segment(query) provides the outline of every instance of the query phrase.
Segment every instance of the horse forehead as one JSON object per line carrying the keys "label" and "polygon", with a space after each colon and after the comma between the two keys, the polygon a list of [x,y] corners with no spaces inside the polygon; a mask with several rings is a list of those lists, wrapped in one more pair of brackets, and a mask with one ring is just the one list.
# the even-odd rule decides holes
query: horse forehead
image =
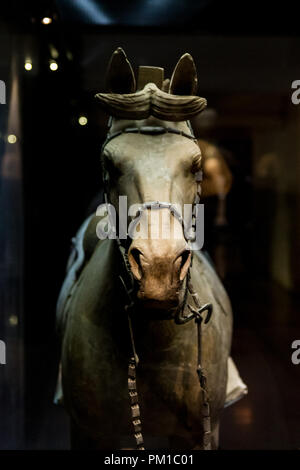
{"label": "horse forehead", "polygon": [[137,134],[124,133],[114,139],[107,144],[106,149],[112,156],[132,161],[139,161],[142,159],[163,157],[165,158],[174,157],[178,160],[185,157],[189,157],[201,152],[200,151],[199,147],[195,142],[180,135],[168,134],[157,135]]}

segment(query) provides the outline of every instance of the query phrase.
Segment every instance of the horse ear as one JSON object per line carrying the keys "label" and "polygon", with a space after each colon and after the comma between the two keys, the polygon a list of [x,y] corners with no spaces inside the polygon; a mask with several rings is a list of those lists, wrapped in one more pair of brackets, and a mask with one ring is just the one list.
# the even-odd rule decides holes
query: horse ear
{"label": "horse ear", "polygon": [[134,73],[131,65],[124,51],[120,46],[114,52],[111,57],[108,67],[106,77],[106,86],[107,92],[121,94],[131,93],[135,92],[136,88],[136,83]]}
{"label": "horse ear", "polygon": [[197,88],[197,74],[195,64],[193,59],[191,55],[186,52],[179,60],[176,65],[173,72],[170,83],[169,93],[176,95],[195,95]]}

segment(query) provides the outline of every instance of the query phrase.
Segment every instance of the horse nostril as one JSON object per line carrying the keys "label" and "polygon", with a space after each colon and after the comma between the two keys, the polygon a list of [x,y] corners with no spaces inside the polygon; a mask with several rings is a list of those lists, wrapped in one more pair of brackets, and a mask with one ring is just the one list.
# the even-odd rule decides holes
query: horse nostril
{"label": "horse nostril", "polygon": [[142,270],[140,256],[142,253],[139,249],[135,248],[134,248],[129,251],[128,258],[128,260],[130,264],[132,272],[134,276],[137,280],[140,280],[142,276]]}
{"label": "horse nostril", "polygon": [[191,251],[186,249],[186,250],[183,251],[180,256],[181,257],[180,270],[180,281],[182,281],[185,277],[188,271],[190,265],[191,259]]}
{"label": "horse nostril", "polygon": [[140,259],[141,251],[136,248],[133,248],[130,253],[134,259],[138,266],[142,266],[141,265]]}

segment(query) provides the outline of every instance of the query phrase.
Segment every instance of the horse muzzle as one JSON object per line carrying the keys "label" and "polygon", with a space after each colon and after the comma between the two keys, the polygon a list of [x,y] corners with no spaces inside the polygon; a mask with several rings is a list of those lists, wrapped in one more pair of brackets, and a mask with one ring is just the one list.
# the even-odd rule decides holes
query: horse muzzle
{"label": "horse muzzle", "polygon": [[133,242],[128,253],[128,258],[132,273],[138,285],[137,296],[138,300],[143,303],[144,308],[158,310],[169,310],[176,309],[180,304],[182,300],[182,285],[191,263],[191,251],[189,250],[185,240],[178,240],[176,244],[168,242],[168,240],[157,240],[157,243],[152,242],[147,244],[142,241]]}

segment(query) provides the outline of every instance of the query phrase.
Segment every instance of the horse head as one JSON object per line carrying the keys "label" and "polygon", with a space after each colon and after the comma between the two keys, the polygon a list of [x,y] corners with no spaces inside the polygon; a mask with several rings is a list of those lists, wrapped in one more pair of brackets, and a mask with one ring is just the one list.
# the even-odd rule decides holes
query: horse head
{"label": "horse head", "polygon": [[[107,73],[107,83],[108,93],[98,93],[96,97],[101,105],[111,115],[109,134],[102,153],[103,172],[108,200],[114,207],[118,207],[118,197],[126,194],[128,207],[144,207],[139,216],[139,232],[127,247],[128,261],[137,286],[137,297],[145,308],[174,311],[182,305],[185,290],[183,286],[191,263],[191,250],[185,233],[182,218],[174,215],[173,207],[177,207],[182,215],[184,206],[192,208],[197,192],[197,183],[194,178],[201,168],[201,153],[197,142],[193,137],[188,120],[206,107],[206,100],[195,95],[197,76],[193,58],[188,54],[184,54],[177,63],[170,80],[163,80],[163,69],[155,67],[140,67],[137,83],[130,63],[122,49],[118,48],[112,56]],[[161,210],[153,210],[153,202],[157,202],[157,207]],[[130,215],[136,218],[137,212]]]}

